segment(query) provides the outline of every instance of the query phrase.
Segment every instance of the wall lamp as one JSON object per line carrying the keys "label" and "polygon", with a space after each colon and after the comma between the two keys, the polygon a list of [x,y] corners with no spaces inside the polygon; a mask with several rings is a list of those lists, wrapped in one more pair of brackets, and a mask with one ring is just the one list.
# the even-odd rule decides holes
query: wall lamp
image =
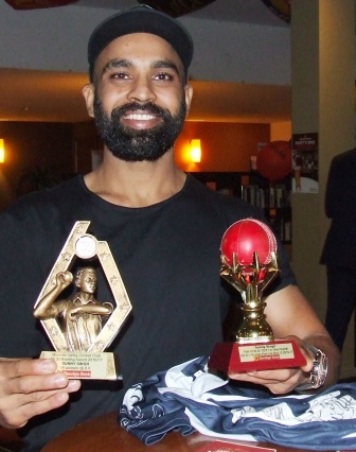
{"label": "wall lamp", "polygon": [[193,139],[191,140],[190,149],[190,161],[194,163],[198,163],[201,162],[201,140],[199,139]]}
{"label": "wall lamp", "polygon": [[0,138],[0,163],[4,163],[5,159],[5,150],[4,139]]}

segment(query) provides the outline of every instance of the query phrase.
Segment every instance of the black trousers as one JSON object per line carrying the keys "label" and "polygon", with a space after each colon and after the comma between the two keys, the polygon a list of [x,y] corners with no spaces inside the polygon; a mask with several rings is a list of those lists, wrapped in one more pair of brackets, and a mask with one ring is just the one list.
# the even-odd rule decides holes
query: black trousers
{"label": "black trousers", "polygon": [[342,350],[351,316],[356,305],[356,268],[354,269],[344,267],[340,267],[336,265],[327,265],[327,309],[325,321],[325,325],[331,336],[338,347]]}

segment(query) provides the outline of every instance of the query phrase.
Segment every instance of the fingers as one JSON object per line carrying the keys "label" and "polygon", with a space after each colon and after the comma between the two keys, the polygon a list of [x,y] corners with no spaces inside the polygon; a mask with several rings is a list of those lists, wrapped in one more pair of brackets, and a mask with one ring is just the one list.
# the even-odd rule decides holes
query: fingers
{"label": "fingers", "polygon": [[272,394],[284,394],[292,392],[295,388],[308,378],[313,366],[313,357],[305,346],[304,341],[295,336],[288,336],[280,340],[293,340],[299,347],[306,360],[306,364],[304,366],[292,368],[286,368],[244,372],[231,372],[228,376],[235,380],[245,381],[264,386],[270,390]]}
{"label": "fingers", "polygon": [[8,404],[4,410],[0,403],[0,424],[7,428],[18,428],[22,427],[33,417],[47,412],[60,407],[66,403],[69,399],[69,393],[79,390],[80,385],[79,381],[74,380],[69,382],[67,387],[61,390],[43,391],[36,391],[26,395],[15,394],[7,398]]}
{"label": "fingers", "polygon": [[67,287],[73,280],[73,276],[71,272],[67,271],[63,272],[61,272],[56,275],[56,279],[58,284],[62,285],[63,287]]}
{"label": "fingers", "polygon": [[0,359],[0,424],[8,428],[18,428],[24,426],[31,417],[38,415],[59,407],[68,401],[70,393],[78,391],[80,387],[80,382],[76,380],[69,381],[64,374],[56,372],[56,363],[52,360],[46,360],[40,359],[36,360],[26,359]]}
{"label": "fingers", "polygon": [[303,373],[300,368],[294,368],[292,369],[278,369],[254,371],[237,373],[230,373],[229,377],[235,380],[243,381],[265,386],[270,390],[272,394],[285,394],[291,392],[300,382],[303,378]]}
{"label": "fingers", "polygon": [[29,359],[20,359],[16,358],[12,359],[2,358],[0,360],[0,381],[23,376],[34,375],[47,375],[56,372],[56,364],[54,360],[48,359],[35,359],[37,360]]}

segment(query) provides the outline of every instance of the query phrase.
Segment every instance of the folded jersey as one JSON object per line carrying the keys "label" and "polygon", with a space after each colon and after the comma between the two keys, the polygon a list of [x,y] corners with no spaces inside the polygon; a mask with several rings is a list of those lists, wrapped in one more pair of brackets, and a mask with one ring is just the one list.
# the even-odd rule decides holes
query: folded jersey
{"label": "folded jersey", "polygon": [[318,394],[304,395],[294,394],[283,396],[273,396],[264,388],[223,379],[209,371],[207,365],[208,357],[200,357],[156,374],[144,381],[133,386],[126,392],[119,416],[120,424],[129,432],[148,445],[159,441],[170,431],[175,430],[184,435],[197,431],[206,435],[229,439],[263,441],[285,446],[317,450],[356,449],[356,383],[348,383],[338,384]]}

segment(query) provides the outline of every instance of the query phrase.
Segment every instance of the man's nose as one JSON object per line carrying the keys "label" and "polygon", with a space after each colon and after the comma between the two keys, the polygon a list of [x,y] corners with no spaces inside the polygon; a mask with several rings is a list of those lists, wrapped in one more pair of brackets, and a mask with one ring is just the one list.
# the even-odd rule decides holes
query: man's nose
{"label": "man's nose", "polygon": [[137,78],[133,84],[128,96],[130,101],[136,101],[142,103],[151,102],[156,100],[156,93],[154,92],[154,88],[151,80],[146,77],[142,76]]}

